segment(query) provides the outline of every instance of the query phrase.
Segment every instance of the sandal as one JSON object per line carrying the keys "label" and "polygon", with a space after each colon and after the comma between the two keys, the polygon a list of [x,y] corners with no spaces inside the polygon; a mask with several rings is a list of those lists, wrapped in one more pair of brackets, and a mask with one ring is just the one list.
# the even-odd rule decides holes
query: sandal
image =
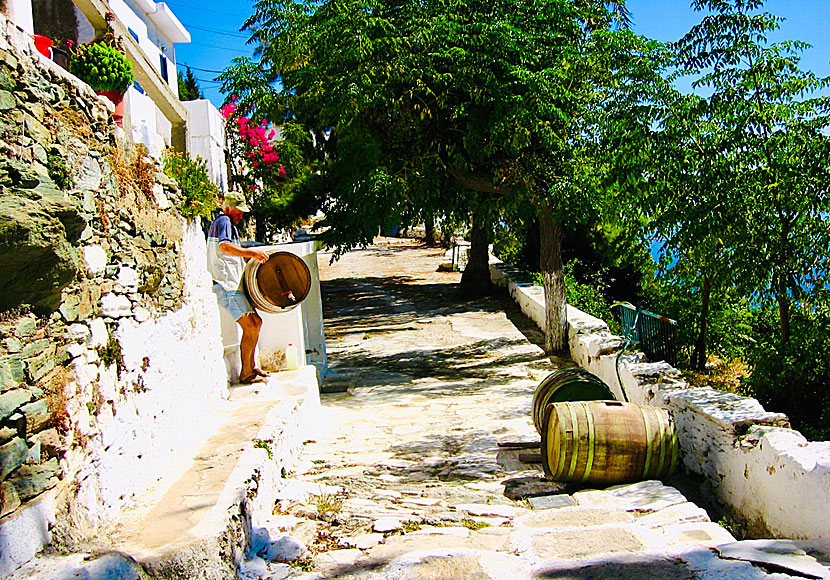
{"label": "sandal", "polygon": [[240,385],[241,384],[245,385],[267,383],[265,378],[255,373],[254,373],[244,378],[240,377],[238,381]]}
{"label": "sandal", "polygon": [[256,376],[263,377],[269,377],[270,373],[258,368],[253,368],[253,372]]}

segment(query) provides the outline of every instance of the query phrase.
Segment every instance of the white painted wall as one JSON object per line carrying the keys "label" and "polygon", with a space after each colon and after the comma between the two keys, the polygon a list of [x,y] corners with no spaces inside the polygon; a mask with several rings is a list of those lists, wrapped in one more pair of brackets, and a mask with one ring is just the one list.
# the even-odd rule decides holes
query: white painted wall
{"label": "white painted wall", "polygon": [[[641,352],[621,356],[618,381],[616,360],[624,339],[611,334],[605,322],[568,306],[569,342],[572,359],[582,367],[603,379],[619,399],[624,391],[630,401],[640,404],[649,404],[669,409],[676,425],[683,464],[689,471],[704,476],[724,506],[755,529],[782,538],[806,539],[830,538],[830,518],[826,514],[830,503],[830,442],[809,442],[799,432],[789,429],[788,419],[783,414],[765,411],[757,400],[709,388],[690,388],[677,370],[664,362],[646,362]],[[537,287],[515,283],[511,278],[513,271],[508,265],[490,263],[493,283],[507,288],[526,315],[544,330],[544,297]]]}
{"label": "white painted wall", "polygon": [[[83,451],[68,454],[64,461],[65,473],[79,472],[76,501],[91,525],[103,525],[116,519],[134,495],[146,489],[166,467],[176,462],[176,457],[185,457],[215,426],[220,417],[215,411],[227,395],[227,379],[222,361],[218,307],[211,289],[212,281],[206,272],[206,245],[203,234],[193,222],[185,227],[181,250],[181,265],[185,290],[181,307],[174,312],[138,323],[133,317],[123,317],[115,333],[122,348],[124,368],[119,377],[115,364],[100,372],[94,347],[106,342],[107,330],[100,318],[91,322],[90,351],[74,363],[76,380],[67,387],[67,400],[79,405],[69,413],[76,421],[81,436],[90,438]],[[82,402],[97,403],[98,412],[91,412]]]}
{"label": "white painted wall", "polygon": [[34,27],[31,0],[6,0],[6,12],[8,20],[30,36],[34,34]]}
{"label": "white painted wall", "polygon": [[199,99],[182,102],[189,114],[188,130],[189,148],[190,156],[195,159],[199,157],[205,161],[208,174],[211,180],[223,193],[228,191],[228,184],[227,165],[225,159],[225,119],[208,99]]}

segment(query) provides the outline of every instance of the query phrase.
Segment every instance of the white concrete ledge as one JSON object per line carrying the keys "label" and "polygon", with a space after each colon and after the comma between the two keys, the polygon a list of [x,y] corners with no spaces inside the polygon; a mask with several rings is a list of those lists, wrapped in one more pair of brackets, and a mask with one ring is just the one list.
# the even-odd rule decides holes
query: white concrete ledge
{"label": "white concrete ledge", "polygon": [[[664,362],[646,362],[644,354],[637,352],[621,356],[617,375],[617,356],[624,340],[610,333],[603,321],[568,306],[569,345],[572,358],[580,366],[600,377],[621,400],[623,391],[631,402],[669,408],[677,428],[683,464],[688,471],[705,477],[718,499],[733,516],[747,523],[751,532],[783,538],[804,539],[830,538],[830,522],[824,506],[830,506],[830,442],[809,442],[798,432],[790,429],[787,417],[780,413],[766,411],[757,400],[709,388],[689,388],[678,370]],[[541,288],[514,281],[515,270],[503,263],[492,263],[491,270],[492,283],[506,288],[525,314],[544,330],[544,297]]]}

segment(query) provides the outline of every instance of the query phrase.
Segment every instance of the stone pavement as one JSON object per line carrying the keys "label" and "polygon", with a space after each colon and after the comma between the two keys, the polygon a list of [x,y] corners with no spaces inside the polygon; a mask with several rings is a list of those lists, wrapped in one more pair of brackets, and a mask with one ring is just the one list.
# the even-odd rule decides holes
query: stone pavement
{"label": "stone pavement", "polygon": [[[528,450],[507,449],[498,443],[538,440],[530,416],[532,394],[538,382],[557,367],[573,363],[547,358],[539,347],[540,333],[506,298],[463,302],[454,295],[460,274],[436,272],[444,251],[421,247],[411,241],[383,239],[368,249],[349,253],[333,266],[321,255],[328,358],[333,372],[324,387],[337,393],[323,394],[325,434],[305,443],[303,458],[272,513],[254,521],[255,537],[239,577],[251,579],[305,578],[464,579],[732,579],[830,577],[809,553],[822,554],[815,546],[781,542],[768,549],[741,544],[674,488],[652,481],[594,491],[545,482],[539,463],[526,463]],[[771,552],[775,553],[762,569],[749,561]],[[715,546],[732,546],[731,559],[719,556]],[[796,569],[800,574],[776,573]]]}

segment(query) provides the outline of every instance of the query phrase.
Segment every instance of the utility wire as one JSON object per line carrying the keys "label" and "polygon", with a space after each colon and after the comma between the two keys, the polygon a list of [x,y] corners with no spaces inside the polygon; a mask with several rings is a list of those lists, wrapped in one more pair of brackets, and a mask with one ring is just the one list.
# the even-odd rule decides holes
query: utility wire
{"label": "utility wire", "polygon": [[179,2],[176,0],[174,1],[175,7],[187,8],[204,12],[212,13],[229,16],[234,16],[240,18],[248,18],[248,16],[242,14],[206,9],[202,7]]}
{"label": "utility wire", "polygon": [[234,33],[203,27],[196,25],[190,24],[183,21],[182,20],[182,24],[187,28],[191,28],[197,30],[228,36],[249,39],[249,35],[238,33]]}
{"label": "utility wire", "polygon": [[192,66],[184,62],[179,62],[178,64],[189,68],[197,71],[211,73],[220,74],[225,71],[206,69],[193,66]]}

